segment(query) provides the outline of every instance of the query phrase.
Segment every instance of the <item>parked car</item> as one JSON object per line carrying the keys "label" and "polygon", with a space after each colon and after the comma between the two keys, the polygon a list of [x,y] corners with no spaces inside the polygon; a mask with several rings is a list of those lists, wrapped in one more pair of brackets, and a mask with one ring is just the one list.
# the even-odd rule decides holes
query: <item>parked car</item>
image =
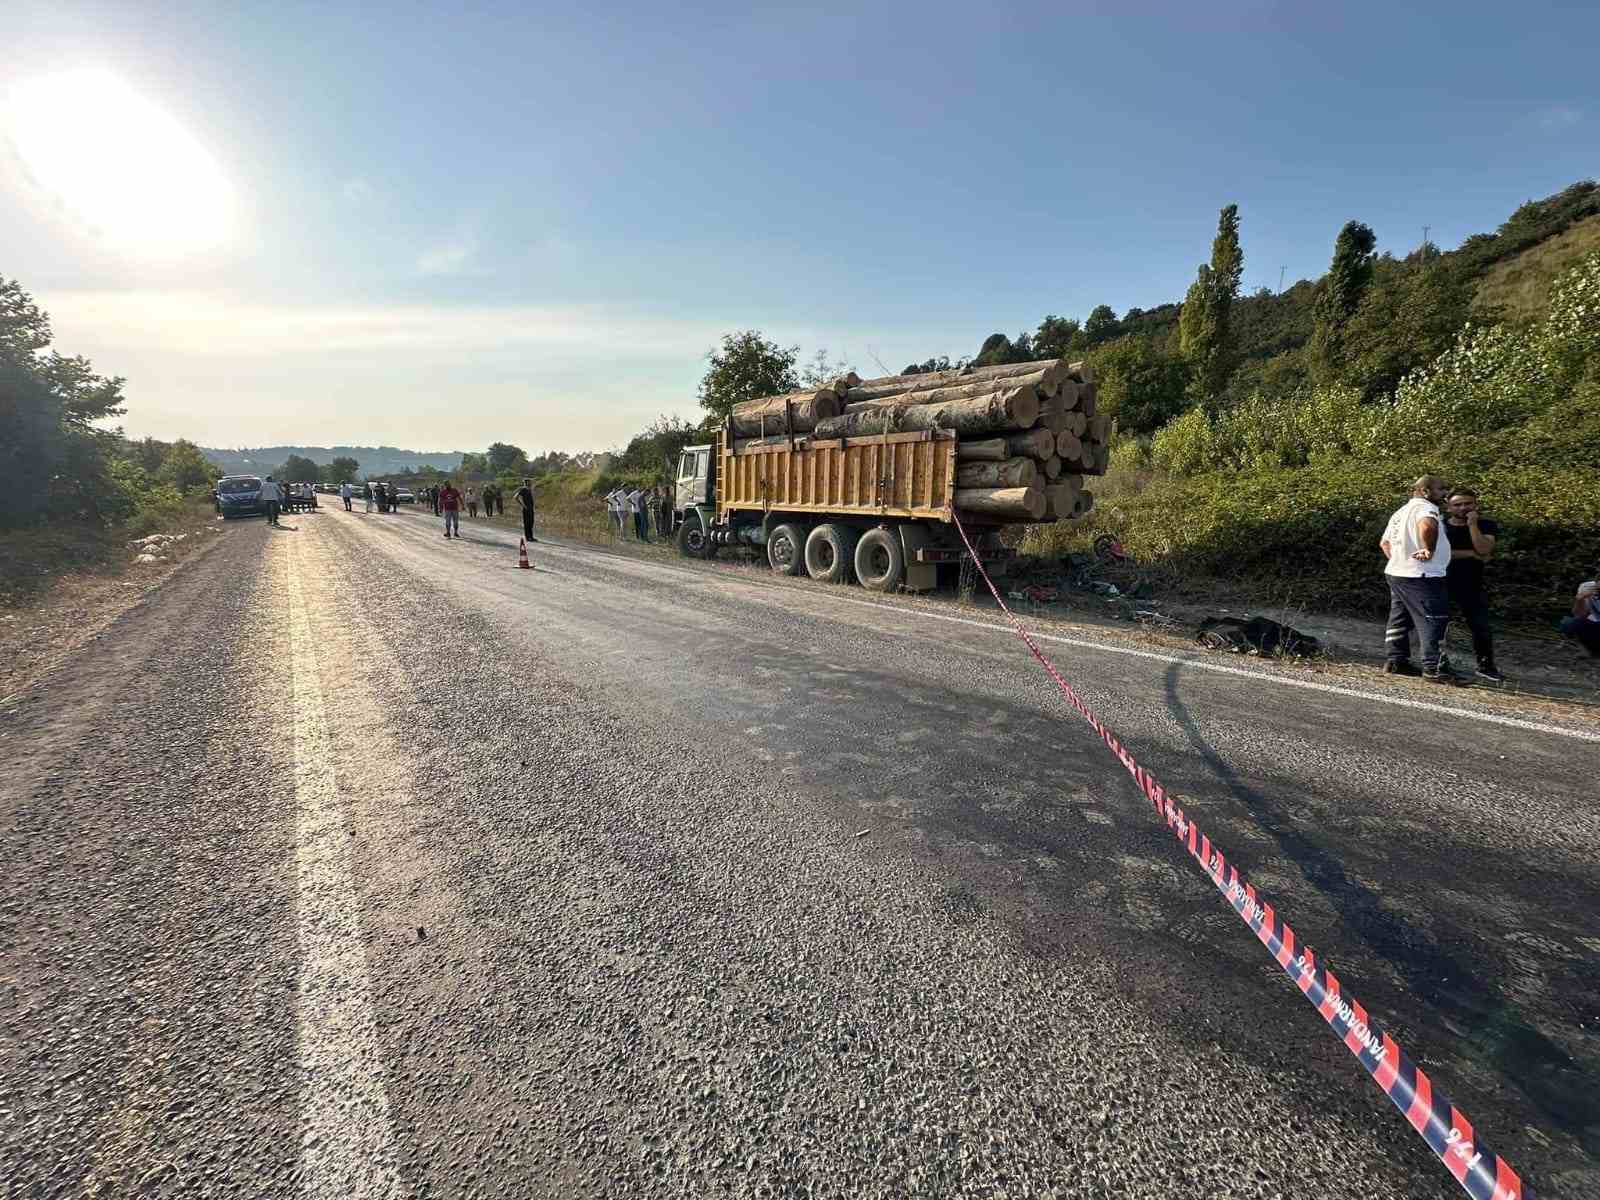
{"label": "parked car", "polygon": [[401,489],[396,492],[396,501],[402,503],[415,504],[417,499],[415,493],[409,490]]}
{"label": "parked car", "polygon": [[254,475],[233,475],[221,477],[214,486],[216,512],[226,519],[236,516],[264,515],[265,509],[261,499],[262,478]]}

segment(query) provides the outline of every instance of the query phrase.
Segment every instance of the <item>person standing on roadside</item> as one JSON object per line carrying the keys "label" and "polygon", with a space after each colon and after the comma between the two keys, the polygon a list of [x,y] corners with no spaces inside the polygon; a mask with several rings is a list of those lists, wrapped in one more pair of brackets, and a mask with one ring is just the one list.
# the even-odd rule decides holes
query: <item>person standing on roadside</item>
{"label": "person standing on roadside", "polygon": [[344,481],[340,486],[340,494],[343,504],[344,509],[348,512],[353,511],[352,498],[353,500],[353,485],[348,481]]}
{"label": "person standing on roadside", "polygon": [[1455,488],[1449,496],[1444,531],[1449,541],[1450,555],[1446,577],[1449,600],[1461,610],[1471,633],[1478,677],[1494,683],[1505,683],[1505,678],[1495,665],[1486,583],[1486,564],[1493,552],[1499,533],[1499,524],[1480,515],[1476,493],[1467,488]]}
{"label": "person standing on roadside", "polygon": [[265,510],[268,524],[274,526],[279,525],[279,516],[283,493],[279,485],[269,474],[263,482],[260,494],[262,504]]}
{"label": "person standing on roadside", "polygon": [[[1463,682],[1441,666],[1441,653],[1449,617],[1446,577],[1452,551],[1438,506],[1446,497],[1446,484],[1436,476],[1428,475],[1416,480],[1410,500],[1391,515],[1379,546],[1388,561],[1384,570],[1392,599],[1386,632],[1386,674],[1419,675],[1427,682],[1456,686]],[[1410,636],[1416,630],[1422,662],[1420,673],[1410,660]]]}
{"label": "person standing on roadside", "polygon": [[614,489],[603,498],[607,511],[608,520],[615,535],[620,538],[622,534],[620,515],[620,489]]}
{"label": "person standing on roadside", "polygon": [[650,518],[649,509],[651,501],[649,490],[642,488],[636,488],[634,493],[637,507],[636,516],[637,535],[640,541],[646,543],[650,542]]}
{"label": "person standing on roadside", "polygon": [[476,490],[470,486],[466,491],[465,496],[466,505],[470,518],[476,519],[478,515],[478,498]]}
{"label": "person standing on roadside", "polygon": [[459,538],[459,514],[462,501],[462,496],[451,481],[447,480],[439,490],[439,507],[444,519],[444,534],[446,538],[454,537]]}
{"label": "person standing on roadside", "polygon": [[658,536],[664,540],[670,536],[670,526],[672,509],[670,489],[665,485],[660,485],[657,489],[657,528]]}
{"label": "person standing on roadside", "polygon": [[370,482],[366,482],[363,486],[365,509],[365,513],[370,514],[373,509],[373,486]]}
{"label": "person standing on roadside", "polygon": [[535,543],[538,539],[534,536],[535,512],[535,498],[531,478],[525,478],[515,495],[519,508],[522,521],[524,540]]}

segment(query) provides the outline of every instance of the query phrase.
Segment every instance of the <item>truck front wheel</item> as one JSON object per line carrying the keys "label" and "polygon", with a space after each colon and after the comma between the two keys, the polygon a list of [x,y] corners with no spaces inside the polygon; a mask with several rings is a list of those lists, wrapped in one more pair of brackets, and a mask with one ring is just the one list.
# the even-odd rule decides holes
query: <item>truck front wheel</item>
{"label": "truck front wheel", "polygon": [[856,532],[847,526],[825,523],[814,528],[805,543],[805,567],[811,578],[824,583],[847,583],[853,566]]}
{"label": "truck front wheel", "polygon": [[698,513],[685,513],[676,535],[676,545],[681,556],[702,559],[709,557],[707,552],[710,548],[704,525]]}
{"label": "truck front wheel", "polygon": [[774,572],[781,575],[792,576],[800,573],[804,565],[805,531],[797,525],[785,523],[774,527],[769,534],[766,547],[769,563]]}
{"label": "truck front wheel", "polygon": [[862,536],[855,549],[854,564],[857,578],[862,585],[871,590],[886,592],[896,591],[904,579],[905,569],[904,552],[897,529],[879,527],[871,530]]}

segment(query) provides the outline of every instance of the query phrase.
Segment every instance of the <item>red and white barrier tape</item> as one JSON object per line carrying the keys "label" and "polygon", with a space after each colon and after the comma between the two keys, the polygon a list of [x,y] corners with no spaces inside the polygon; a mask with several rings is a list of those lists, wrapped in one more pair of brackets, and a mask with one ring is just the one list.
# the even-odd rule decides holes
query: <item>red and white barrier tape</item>
{"label": "red and white barrier tape", "polygon": [[1531,1195],[1510,1165],[1476,1140],[1470,1120],[1439,1091],[1394,1040],[1373,1021],[1359,1002],[1345,994],[1333,972],[1317,961],[1310,947],[1298,944],[1294,933],[1173,800],[1069,685],[1007,606],[956,516],[955,527],[992,595],[1034,657],[1053,678],[1070,704],[1085,719],[1137,783],[1159,815],[1244,922],[1464,1189],[1476,1200],[1520,1200]]}

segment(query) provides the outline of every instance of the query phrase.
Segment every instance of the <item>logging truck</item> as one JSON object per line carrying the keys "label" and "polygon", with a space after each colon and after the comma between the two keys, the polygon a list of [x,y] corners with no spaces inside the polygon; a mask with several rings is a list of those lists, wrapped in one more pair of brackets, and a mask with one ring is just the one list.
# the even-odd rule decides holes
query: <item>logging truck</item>
{"label": "logging truck", "polygon": [[774,572],[833,582],[857,581],[869,589],[925,591],[937,587],[939,568],[970,556],[955,526],[957,511],[980,560],[1001,565],[1012,555],[998,537],[1003,525],[1081,518],[1094,499],[1083,487],[1084,476],[1103,474],[1108,459],[1107,420],[1095,412],[1096,387],[1085,365],[1057,360],[885,377],[864,382],[851,372],[823,387],[736,403],[713,443],[688,447],[679,456],[674,503],[677,546],[685,556],[709,558],[726,546],[763,551]]}
{"label": "logging truck", "polygon": [[[901,432],[854,438],[782,437],[766,444],[734,446],[725,427],[713,443],[684,448],[678,463],[674,504],[677,548],[686,557],[711,558],[722,548],[743,546],[763,553],[772,569],[780,575],[806,575],[823,582],[857,581],[869,589],[925,591],[937,588],[939,566],[959,563],[966,552],[952,522],[957,470],[957,435],[949,431]],[[999,543],[996,519],[963,510],[963,522],[986,565],[1003,563],[1013,553]]]}

